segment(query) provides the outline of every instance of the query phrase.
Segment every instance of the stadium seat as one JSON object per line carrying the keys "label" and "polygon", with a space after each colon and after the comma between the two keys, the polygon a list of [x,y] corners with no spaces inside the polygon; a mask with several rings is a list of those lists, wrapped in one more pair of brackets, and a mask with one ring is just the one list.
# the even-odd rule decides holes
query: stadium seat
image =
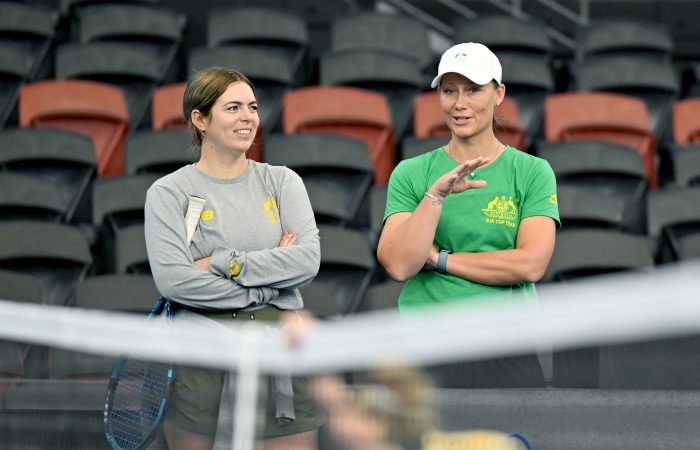
{"label": "stadium seat", "polygon": [[13,44],[0,41],[0,126],[5,126],[11,123],[16,125],[17,119],[17,103],[19,96],[21,86],[27,81],[30,75],[32,61],[31,56],[23,49]]}
{"label": "stadium seat", "polygon": [[92,194],[93,212],[92,224],[96,227],[104,227],[105,231],[114,235],[117,230],[130,225],[143,223],[143,212],[148,188],[160,177],[155,174],[140,174],[136,175],[128,175],[97,180],[94,185]]}
{"label": "stadium seat", "polygon": [[120,175],[124,173],[124,141],[129,128],[129,118],[126,101],[123,91],[118,87],[93,81],[81,80],[47,80],[24,85],[21,90],[19,102],[19,122],[21,127],[44,127],[65,129],[86,134],[92,138],[95,150],[99,176]]}
{"label": "stadium seat", "polygon": [[641,159],[635,150],[627,146],[604,141],[575,140],[577,141],[543,142],[538,146],[538,156],[548,161],[557,178],[557,190],[560,215],[563,226],[568,229],[572,226],[597,226],[608,227],[630,232],[643,233],[646,228],[646,197],[649,181]]}
{"label": "stadium seat", "polygon": [[506,14],[496,15],[487,15],[481,14],[474,19],[460,18],[454,21],[453,27],[454,31],[452,41],[456,43],[467,42],[478,42],[484,44],[498,56],[508,53],[526,54],[539,57],[547,61],[551,59],[553,46],[544,24],[540,21],[533,18],[525,19]]}
{"label": "stadium seat", "polygon": [[659,140],[665,140],[671,129],[673,104],[678,98],[680,91],[680,83],[672,67],[668,64],[662,64],[657,61],[641,56],[620,55],[593,58],[581,61],[575,66],[574,74],[576,89],[582,91],[610,92],[633,96],[642,99],[645,103],[649,112],[651,128]]}
{"label": "stadium seat", "polygon": [[152,101],[152,115],[151,120],[152,128],[156,130],[174,128],[187,128],[187,123],[184,117],[183,108],[184,93],[188,83],[182,82],[157,87],[153,94]]}
{"label": "stadium seat", "polygon": [[327,52],[320,56],[319,67],[320,85],[338,85],[353,86],[367,89],[381,93],[386,96],[390,106],[394,131],[394,136],[397,140],[410,131],[413,101],[415,96],[422,91],[426,84],[416,60],[407,56],[395,52],[379,49],[350,49]]}
{"label": "stadium seat", "polygon": [[[147,275],[104,275],[87,277],[76,286],[74,307],[88,309],[133,313],[141,316],[145,319],[160,295],[151,276]],[[110,377],[116,358],[112,356],[90,354],[55,348],[50,348],[48,352],[48,361],[49,379],[78,379],[82,380],[97,379],[106,379]]]}
{"label": "stadium seat", "polygon": [[59,15],[51,8],[43,4],[26,2],[4,1],[0,3],[0,42],[14,46],[17,50],[30,59],[29,68],[26,79],[32,81],[47,77],[51,71],[50,63],[52,46],[56,37]]}
{"label": "stadium seat", "polygon": [[663,263],[678,260],[681,252],[681,242],[687,235],[700,232],[700,186],[684,187],[669,186],[650,193],[648,199],[648,233],[654,245],[654,251],[658,261]]}
{"label": "stadium seat", "polygon": [[194,161],[194,153],[190,150],[191,138],[188,130],[180,129],[163,129],[159,130],[143,130],[135,132],[128,137],[126,145],[126,174],[150,173],[165,175]]}
{"label": "stadium seat", "polygon": [[642,56],[663,63],[670,64],[674,51],[674,43],[670,32],[666,26],[659,22],[645,21],[629,17],[627,18],[598,18],[578,27],[576,35],[576,57],[580,60],[589,59],[600,56],[619,55]]}
{"label": "stadium seat", "polygon": [[113,0],[59,0],[58,3],[60,15],[66,17],[77,14],[81,8],[88,7],[96,3],[133,3],[149,5],[150,4],[157,4],[161,2],[158,0],[121,0],[117,1]]}
{"label": "stadium seat", "polygon": [[209,67],[226,67],[238,70],[245,74],[255,86],[256,96],[260,107],[259,111],[261,122],[260,127],[267,133],[275,132],[281,128],[282,103],[285,92],[292,87],[293,75],[291,64],[285,55],[269,48],[247,47],[243,45],[230,45],[219,47],[201,47],[190,50],[188,61],[188,73],[193,74],[195,71]]}
{"label": "stadium seat", "polygon": [[0,378],[5,379],[0,384],[0,389],[6,388],[13,384],[8,380],[23,378],[25,374],[22,347],[18,342],[0,341]]}
{"label": "stadium seat", "polygon": [[[372,245],[376,250],[383,226],[383,218],[386,210],[386,206],[388,185],[375,185],[370,188],[369,195],[369,223],[368,232]],[[377,271],[384,271],[383,266],[377,266]]]}
{"label": "stadium seat", "polygon": [[411,136],[405,138],[402,142],[401,150],[400,152],[401,160],[408,159],[431,151],[446,145],[450,139],[450,135],[433,137],[423,138],[418,138]]}
{"label": "stadium seat", "polygon": [[87,277],[76,286],[74,307],[78,308],[135,313],[146,318],[152,309],[156,301],[160,296],[154,281],[150,275],[138,274],[109,274]]}
{"label": "stadium seat", "polygon": [[700,185],[700,142],[682,146],[675,146],[675,151],[673,156],[674,178],[675,184],[682,186],[696,186]]}
{"label": "stadium seat", "polygon": [[59,379],[92,380],[109,379],[113,368],[116,361],[116,357],[100,355],[96,355],[60,349],[51,348],[48,353],[48,366],[50,379]]}
{"label": "stadium seat", "polygon": [[304,310],[310,312],[315,317],[324,320],[339,317],[342,312],[339,308],[339,302],[336,297],[336,293],[331,286],[318,283],[313,283],[299,288],[304,304]]}
{"label": "stadium seat", "polygon": [[330,23],[330,50],[335,51],[369,49],[380,49],[394,52],[414,59],[422,70],[427,70],[432,73],[435,67],[436,56],[430,48],[428,30],[423,23],[409,16],[372,11],[363,11],[339,16]]}
{"label": "stadium seat", "polygon": [[548,268],[542,281],[547,282],[560,282],[608,273],[624,271],[644,271],[653,268],[654,262],[650,245],[646,236],[639,235],[612,230],[598,229],[582,229],[561,230],[557,234],[557,242]]}
{"label": "stadium seat", "polygon": [[355,313],[365,295],[374,271],[376,263],[374,255],[374,251],[365,235],[360,231],[338,226],[320,224],[318,227],[321,240],[321,261],[319,273],[314,279],[311,284],[324,286],[328,290],[334,293],[339,312],[344,315]]}
{"label": "stadium seat", "polygon": [[[436,89],[416,95],[412,106],[414,119],[413,124],[413,137],[421,139],[431,137],[450,136],[450,131],[445,122],[444,115],[440,107],[439,94]],[[495,111],[498,123],[494,131],[498,139],[502,142],[521,150],[528,150],[529,140],[521,122],[519,106],[514,98],[506,96]],[[403,154],[403,159],[409,157]]]}
{"label": "stadium seat", "polygon": [[55,76],[60,79],[80,79],[91,80],[110,84],[121,88],[126,99],[129,115],[130,127],[135,130],[141,127],[144,120],[150,117],[148,111],[153,91],[163,76],[157,51],[151,48],[132,43],[116,42],[93,42],[89,43],[67,43],[58,47],[56,51]]}
{"label": "stadium seat", "polygon": [[75,22],[73,25],[76,35],[73,41],[84,43],[103,41],[110,41],[136,43],[141,47],[151,48],[158,57],[161,77],[157,80],[159,84],[171,79],[179,79],[181,69],[177,57],[182,44],[188,21],[186,15],[161,5],[107,2],[99,4],[90,4],[78,9],[73,17]]}
{"label": "stadium seat", "polygon": [[146,248],[144,229],[143,224],[135,224],[118,229],[115,238],[115,273],[120,274],[141,274],[150,275],[151,271]]}
{"label": "stadium seat", "polygon": [[0,133],[0,168],[8,172],[27,175],[37,179],[39,184],[48,183],[54,192],[48,197],[59,196],[62,205],[60,220],[67,222],[83,220],[87,214],[86,194],[96,175],[97,167],[95,152],[91,138],[83,134],[56,129],[42,128],[5,128]]}
{"label": "stadium seat", "polygon": [[361,207],[366,204],[368,190],[372,183],[374,176],[373,168],[368,149],[364,141],[346,136],[317,133],[299,133],[288,135],[277,134],[270,136],[266,143],[266,162],[273,165],[285,165],[301,176],[309,196],[317,223],[329,223],[344,226],[358,226],[362,218],[358,216],[363,212]]}
{"label": "stadium seat", "polygon": [[499,57],[503,71],[503,82],[506,87],[506,95],[514,100],[518,107],[520,122],[528,141],[527,145],[538,140],[542,133],[544,109],[544,100],[555,91],[555,84],[552,70],[548,62],[540,57],[515,53],[505,53]]}
{"label": "stadium seat", "polygon": [[284,133],[289,134],[303,132],[322,132],[339,134],[360,139],[366,142],[369,148],[373,164],[376,184],[386,183],[395,165],[396,152],[393,139],[393,127],[389,105],[385,96],[376,92],[360,88],[341,86],[314,86],[294,89],[286,94],[283,104],[283,115]]}
{"label": "stadium seat", "polygon": [[47,181],[27,175],[8,172],[0,172],[0,220],[43,220],[51,222],[60,222],[66,215],[66,203],[53,184]]}
{"label": "stadium seat", "polygon": [[[15,350],[10,348],[15,345],[8,342],[0,341],[0,347],[6,346],[0,350],[0,378],[13,378],[17,376],[40,374],[46,374],[46,351],[44,347],[28,343],[17,343],[19,349]],[[31,304],[44,304],[44,297],[41,279],[33,275],[12,270],[0,270],[0,300],[19,302]],[[0,383],[1,388],[4,383]]]}
{"label": "stadium seat", "polygon": [[75,286],[87,273],[93,262],[86,236],[79,229],[66,225],[47,222],[31,221],[0,221],[0,268],[31,274],[41,280],[45,304],[66,305]]}
{"label": "stadium seat", "polygon": [[10,270],[0,270],[0,300],[6,300],[39,304],[43,304],[43,299],[42,288],[40,279],[30,274],[18,272]]}
{"label": "stadium seat", "polygon": [[394,311],[398,314],[398,298],[404,286],[404,282],[398,282],[390,279],[380,283],[371,285],[367,291],[359,310],[360,312],[381,311]]}
{"label": "stadium seat", "polygon": [[682,237],[680,241],[679,256],[679,261],[684,261],[692,259],[700,259],[700,233],[694,233],[689,235]]}
{"label": "stadium seat", "polygon": [[684,145],[695,142],[700,142],[700,97],[694,97],[675,101],[673,108],[672,116],[673,126],[673,140],[676,145]]}
{"label": "stadium seat", "polygon": [[[299,86],[308,84],[310,75],[309,65],[309,58],[310,36],[306,19],[291,11],[264,5],[257,6],[227,6],[210,9],[206,25],[207,33],[207,46],[212,47],[235,45],[242,45],[281,52],[287,57],[293,78],[293,86]],[[230,26],[233,22],[237,26]]]}
{"label": "stadium seat", "polygon": [[[629,211],[630,207],[628,200],[618,193],[601,193],[601,189],[581,184],[563,183],[557,183],[557,193],[560,219],[563,227],[567,230],[574,228],[601,228],[625,231],[630,231],[629,219],[623,217],[626,210]],[[635,221],[635,225],[640,221]]]}
{"label": "stadium seat", "polygon": [[652,130],[647,107],[643,101],[634,97],[618,94],[598,92],[569,92],[547,96],[545,103],[545,139],[550,142],[577,140],[600,140],[622,144],[636,149],[643,161],[652,188],[658,187],[658,175],[656,165],[656,138]]}

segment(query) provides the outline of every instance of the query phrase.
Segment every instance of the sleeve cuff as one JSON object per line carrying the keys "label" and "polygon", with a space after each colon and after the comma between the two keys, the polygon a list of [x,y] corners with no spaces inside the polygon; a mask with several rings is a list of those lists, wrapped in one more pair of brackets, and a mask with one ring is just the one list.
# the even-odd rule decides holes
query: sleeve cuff
{"label": "sleeve cuff", "polygon": [[234,280],[240,275],[245,265],[245,258],[243,253],[238,251],[231,251],[230,249],[219,247],[212,253],[210,264],[212,273],[219,276]]}

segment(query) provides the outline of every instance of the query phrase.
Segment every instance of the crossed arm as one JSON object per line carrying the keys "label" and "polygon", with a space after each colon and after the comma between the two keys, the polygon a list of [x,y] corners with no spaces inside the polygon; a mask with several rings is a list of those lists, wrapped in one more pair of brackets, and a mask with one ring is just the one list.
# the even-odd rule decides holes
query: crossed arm
{"label": "crossed arm", "polygon": [[[555,241],[555,221],[547,216],[532,216],[524,219],[520,222],[515,248],[511,249],[470,253],[455,253],[448,257],[446,268],[448,273],[477,283],[495,286],[516,284],[539,281],[543,276],[551,258]],[[442,211],[442,204],[425,196],[413,212],[399,212],[387,217],[379,242],[377,253],[378,259],[392,278],[401,281],[407,280],[423,269],[434,269],[437,263],[438,251],[433,244],[438,222]],[[469,181],[465,175],[475,167],[485,164],[483,159],[469,161],[443,176],[435,182],[429,191],[432,195],[443,198],[452,193],[462,192],[469,189],[477,189],[485,186],[484,181]]]}

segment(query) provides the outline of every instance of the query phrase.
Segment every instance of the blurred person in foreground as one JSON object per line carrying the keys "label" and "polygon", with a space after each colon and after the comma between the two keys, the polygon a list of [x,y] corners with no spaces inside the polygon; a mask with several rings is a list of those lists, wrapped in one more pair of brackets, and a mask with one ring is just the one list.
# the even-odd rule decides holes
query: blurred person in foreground
{"label": "blurred person in foreground", "polygon": [[[502,68],[496,55],[484,45],[477,43],[462,43],[449,48],[441,57],[437,75],[430,86],[438,89],[440,107],[451,134],[450,141],[444,146],[399,163],[392,173],[389,183],[384,223],[377,250],[378,259],[392,278],[406,283],[399,297],[398,305],[402,315],[420,312],[419,307],[449,302],[470,302],[500,299],[536,299],[535,283],[543,277],[553,252],[559,219],[555,176],[548,162],[498,141],[494,131],[497,121],[494,116],[495,109],[504,99],[506,88],[502,81]],[[533,354],[435,368],[439,383],[443,387],[544,387],[544,377],[537,356]]]}
{"label": "blurred person in foreground", "polygon": [[[319,375],[309,379],[310,393],[327,415],[327,434],[328,449],[363,450],[531,450],[526,438],[517,432],[508,434],[491,430],[441,431],[436,428],[436,406],[434,400],[434,388],[431,377],[419,369],[397,365],[380,368],[371,372],[365,384],[349,386],[337,375]],[[291,348],[298,348],[317,322],[310,314],[303,312],[296,315],[285,314],[281,322]]]}

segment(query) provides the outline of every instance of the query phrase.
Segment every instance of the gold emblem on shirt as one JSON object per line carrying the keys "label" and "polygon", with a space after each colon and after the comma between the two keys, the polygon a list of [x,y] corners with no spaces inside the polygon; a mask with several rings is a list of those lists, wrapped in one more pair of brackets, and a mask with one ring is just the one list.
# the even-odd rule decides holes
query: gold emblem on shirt
{"label": "gold emblem on shirt", "polygon": [[264,205],[264,212],[268,219],[270,224],[276,224],[280,223],[280,218],[278,206],[276,201],[273,196],[269,195]]}
{"label": "gold emblem on shirt", "polygon": [[500,224],[504,224],[510,227],[515,227],[518,213],[517,208],[511,196],[502,195],[496,197],[488,203],[486,208],[481,210],[486,217],[487,215],[486,223]]}
{"label": "gold emblem on shirt", "polygon": [[202,212],[200,216],[200,220],[204,221],[208,221],[213,219],[214,217],[214,211],[212,210],[206,210]]}
{"label": "gold emblem on shirt", "polygon": [[231,277],[234,277],[239,275],[241,271],[241,268],[237,260],[230,260],[229,263],[229,272]]}
{"label": "gold emblem on shirt", "polygon": [[551,203],[555,205],[558,205],[558,200],[557,195],[558,194],[554,193],[552,194],[551,194],[548,200]]}

